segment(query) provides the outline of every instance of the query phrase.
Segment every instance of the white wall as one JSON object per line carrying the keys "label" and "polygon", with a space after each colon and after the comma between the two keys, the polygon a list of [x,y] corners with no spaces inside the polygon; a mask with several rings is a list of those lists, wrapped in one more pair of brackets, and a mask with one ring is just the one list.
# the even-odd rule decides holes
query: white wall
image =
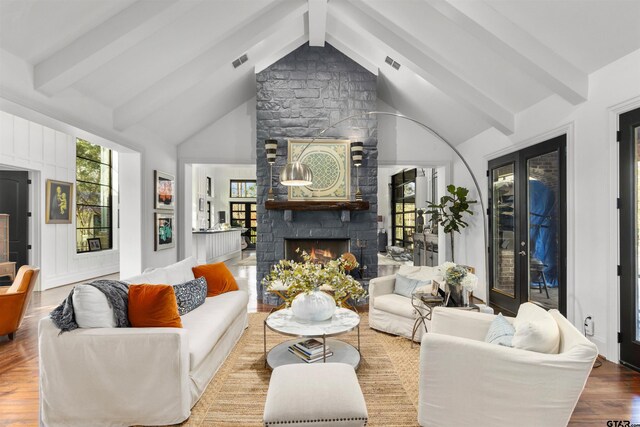
{"label": "white wall", "polygon": [[[435,167],[451,163],[454,154],[447,145],[418,125],[402,118],[383,115],[378,115],[378,160],[380,167],[392,165],[413,165],[417,164],[423,167]],[[396,113],[398,112],[378,98],[377,106],[379,111]]]}
{"label": "white wall", "polygon": [[[618,182],[616,131],[618,114],[640,106],[640,49],[591,74],[589,100],[583,104],[572,106],[556,96],[550,97],[516,116],[516,133],[507,137],[494,130],[488,130],[459,146],[479,179],[486,204],[487,181],[485,172],[488,160],[542,141],[563,133],[568,133],[567,176],[568,241],[567,246],[567,291],[568,295],[567,316],[575,325],[580,326],[586,316],[592,316],[595,323],[595,335],[591,340],[598,345],[599,352],[611,360],[618,361],[618,347],[616,341],[619,317],[616,268],[618,246],[617,213],[615,206]],[[457,241],[456,258],[476,266],[481,279],[485,277],[484,270],[482,226],[477,215],[472,225]],[[454,183],[472,188],[471,180],[459,161],[454,166]]]}
{"label": "white wall", "polygon": [[[177,148],[161,144],[142,144],[135,150],[124,146],[6,99],[0,97],[0,164],[30,170],[40,178],[32,190],[39,192],[39,203],[34,204],[34,213],[41,219],[35,224],[32,244],[36,253],[41,251],[42,256],[34,256],[34,260],[41,268],[41,290],[119,271],[119,249],[97,253],[75,254],[75,225],[44,224],[45,179],[57,179],[75,183],[75,138],[79,137],[122,153],[134,154],[138,157],[132,162],[122,163],[120,169],[121,181],[120,190],[127,196],[121,197],[120,216],[128,219],[133,231],[122,235],[123,239],[119,246],[126,246],[128,251],[137,250],[140,256],[127,257],[128,261],[123,277],[132,275],[149,267],[159,267],[177,261],[177,248],[154,251],[154,169],[176,175],[177,169]],[[134,203],[127,203],[133,197]]]}
{"label": "white wall", "polygon": [[140,195],[140,189],[142,184],[141,167],[141,153],[119,153],[119,159],[120,169],[119,174],[120,182],[124,184],[120,188],[120,202],[121,212],[119,220],[121,236],[126,236],[123,240],[126,244],[120,246],[120,277],[125,278],[140,275],[142,268],[142,223],[140,215],[142,211],[142,201]]}
{"label": "white wall", "polygon": [[[209,226],[207,224],[208,216],[206,203],[211,202],[211,227],[215,224],[216,220],[215,211],[215,198],[207,195],[207,178],[210,178],[212,182],[212,191],[215,196],[214,180],[215,168],[210,165],[192,165],[192,190],[191,195],[192,229],[198,229]],[[203,212],[199,210],[199,199],[202,198],[205,203]]]}
{"label": "white wall", "polygon": [[189,138],[179,145],[178,156],[184,163],[201,164],[255,164],[256,158],[256,99],[252,98],[235,109],[199,133]]}
{"label": "white wall", "polygon": [[[155,220],[154,198],[155,190],[154,185],[154,169],[167,173],[176,177],[176,192],[180,191],[180,180],[183,178],[177,175],[177,149],[173,146],[159,145],[147,147],[142,152],[143,165],[142,176],[142,226],[142,257],[143,269],[153,267],[162,267],[177,261],[178,255],[178,242],[174,248],[155,251],[154,246]],[[179,225],[179,198],[174,213],[175,217],[174,228],[175,234],[179,236],[180,230]]]}
{"label": "white wall", "polygon": [[[38,182],[30,188],[34,193],[33,214],[36,220],[28,241],[32,246],[29,262],[41,267],[40,289],[44,290],[56,286],[119,271],[119,253],[118,248],[94,253],[76,254],[76,227],[74,214],[72,224],[45,224],[45,184],[47,179],[57,180],[75,183],[76,175],[75,161],[76,147],[76,137],[0,110],[0,164],[31,171],[33,178],[37,176]],[[38,227],[34,227],[37,220]]]}

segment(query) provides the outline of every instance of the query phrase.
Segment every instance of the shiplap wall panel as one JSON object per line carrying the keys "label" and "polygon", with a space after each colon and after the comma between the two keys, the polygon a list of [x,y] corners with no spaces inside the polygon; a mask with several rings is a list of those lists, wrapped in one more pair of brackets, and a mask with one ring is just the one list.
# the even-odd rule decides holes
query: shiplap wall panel
{"label": "shiplap wall panel", "polygon": [[[34,209],[39,215],[41,237],[40,242],[41,248],[33,248],[41,252],[41,286],[42,290],[57,286],[119,271],[119,250],[107,250],[100,252],[85,254],[76,254],[76,241],[75,214],[72,224],[45,224],[46,179],[50,179],[75,183],[75,136],[63,133],[5,112],[0,112],[0,163],[8,166],[40,172],[40,183],[41,193],[38,198],[39,209]],[[75,210],[76,197],[74,193],[73,204],[70,208]],[[28,240],[33,243],[37,240],[32,237]]]}
{"label": "shiplap wall panel", "polygon": [[29,126],[29,157],[33,163],[37,163],[41,166],[43,159],[43,146],[44,142],[43,133],[43,126],[38,125],[30,121]]}
{"label": "shiplap wall panel", "polygon": [[13,116],[10,115],[4,112],[0,112],[0,152],[4,155],[0,159],[4,158],[6,156],[8,157],[13,151]]}
{"label": "shiplap wall panel", "polygon": [[29,136],[29,122],[26,120],[15,116],[14,123],[14,139],[13,143],[14,155],[24,161],[29,158],[28,146]]}

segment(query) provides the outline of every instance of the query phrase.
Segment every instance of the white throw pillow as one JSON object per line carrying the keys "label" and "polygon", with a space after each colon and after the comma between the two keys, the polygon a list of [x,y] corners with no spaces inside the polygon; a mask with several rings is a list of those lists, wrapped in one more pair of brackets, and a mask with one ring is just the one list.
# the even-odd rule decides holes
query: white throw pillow
{"label": "white throw pillow", "polygon": [[129,284],[168,284],[167,275],[165,269],[161,268],[157,268],[152,270],[148,273],[144,273],[141,275],[125,279],[123,281]]}
{"label": "white throw pillow", "polygon": [[76,322],[80,328],[112,328],[116,327],[116,323],[114,313],[104,293],[95,287],[87,284],[83,284],[75,286],[72,298]]}
{"label": "white throw pillow", "polygon": [[514,348],[550,354],[554,354],[558,353],[560,341],[560,334],[558,326],[553,317],[544,309],[532,303],[525,303],[520,306],[519,310],[514,322],[515,332],[512,342]]}
{"label": "white throw pillow", "polygon": [[195,257],[189,257],[181,261],[170,265],[164,268],[166,275],[167,284],[174,285],[179,284],[190,281],[195,279],[192,268],[196,266],[196,261]]}

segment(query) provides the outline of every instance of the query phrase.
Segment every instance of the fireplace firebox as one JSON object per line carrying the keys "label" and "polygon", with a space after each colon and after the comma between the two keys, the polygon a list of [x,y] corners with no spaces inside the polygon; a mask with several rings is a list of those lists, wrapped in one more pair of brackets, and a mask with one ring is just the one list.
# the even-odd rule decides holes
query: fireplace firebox
{"label": "fireplace firebox", "polygon": [[310,255],[312,260],[323,264],[338,258],[343,254],[350,251],[350,239],[284,239],[285,251],[285,260],[302,261],[301,254],[295,251],[299,248],[301,251],[305,251]]}

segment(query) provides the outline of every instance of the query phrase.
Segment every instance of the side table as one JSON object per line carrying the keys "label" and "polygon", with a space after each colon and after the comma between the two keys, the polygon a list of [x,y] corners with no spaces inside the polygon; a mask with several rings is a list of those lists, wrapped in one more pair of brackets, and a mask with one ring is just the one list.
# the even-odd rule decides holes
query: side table
{"label": "side table", "polygon": [[[421,323],[424,326],[425,332],[428,332],[426,322],[426,320],[431,320],[433,308],[440,306],[446,306],[445,299],[440,296],[435,296],[430,293],[414,292],[411,299],[411,303],[418,313],[418,316],[415,321],[412,333],[411,342],[411,348],[413,348],[415,335]],[[447,307],[453,309],[481,312],[480,307],[474,304],[470,304],[467,306],[461,306]]]}
{"label": "side table", "polygon": [[434,296],[431,292],[413,292],[411,298],[411,303],[418,314],[413,327],[411,341],[411,348],[413,346],[415,335],[421,323],[424,327],[427,333],[426,319],[430,321],[433,309],[435,307],[444,305],[444,298],[438,295]]}

